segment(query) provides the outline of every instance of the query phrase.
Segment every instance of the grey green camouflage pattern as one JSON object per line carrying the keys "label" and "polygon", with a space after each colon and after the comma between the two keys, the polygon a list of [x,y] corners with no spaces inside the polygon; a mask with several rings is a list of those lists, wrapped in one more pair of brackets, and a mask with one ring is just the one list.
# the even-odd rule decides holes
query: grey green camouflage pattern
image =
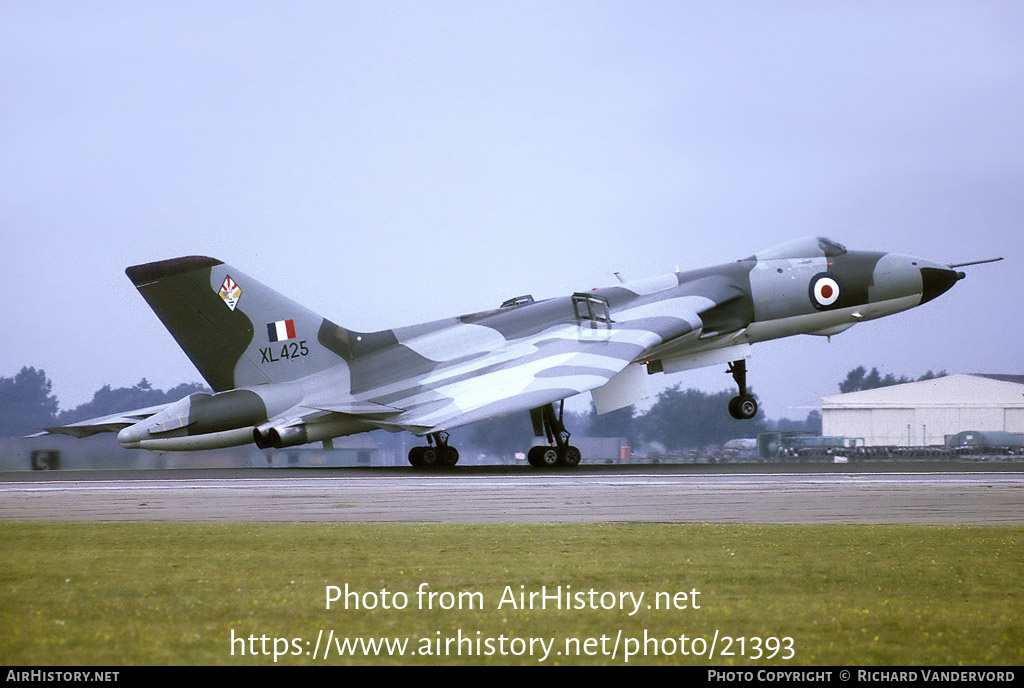
{"label": "grey green camouflage pattern", "polygon": [[552,404],[583,392],[592,391],[599,413],[625,406],[643,398],[647,374],[729,363],[741,392],[729,407],[735,417],[753,417],[757,404],[746,391],[745,364],[752,344],[795,334],[834,335],[858,323],[903,311],[937,297],[964,276],[950,267],[908,256],[881,252],[850,251],[826,238],[808,238],[770,249],[733,263],[645,279],[541,301],[521,296],[493,310],[377,332],[355,332],[330,322],[239,271],[212,258],[193,256],[128,267],[127,275],[216,393],[194,394],[175,403],[51,429],[78,436],[114,430],[123,446],[160,450],[208,449],[255,442],[262,447],[292,446],[380,428],[428,436],[430,444],[409,454],[413,464],[455,462],[458,452],[447,445],[447,431],[483,419],[531,411],[539,434],[548,436],[530,456],[536,465],[579,462]]}

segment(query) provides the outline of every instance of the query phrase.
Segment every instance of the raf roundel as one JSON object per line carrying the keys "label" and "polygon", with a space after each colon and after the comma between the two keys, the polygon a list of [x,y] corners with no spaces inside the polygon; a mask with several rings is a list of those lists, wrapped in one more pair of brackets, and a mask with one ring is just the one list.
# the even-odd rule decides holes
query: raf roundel
{"label": "raf roundel", "polygon": [[811,301],[815,308],[822,310],[830,308],[834,306],[840,298],[841,290],[840,284],[836,276],[829,273],[820,273],[811,280],[810,287],[810,295]]}

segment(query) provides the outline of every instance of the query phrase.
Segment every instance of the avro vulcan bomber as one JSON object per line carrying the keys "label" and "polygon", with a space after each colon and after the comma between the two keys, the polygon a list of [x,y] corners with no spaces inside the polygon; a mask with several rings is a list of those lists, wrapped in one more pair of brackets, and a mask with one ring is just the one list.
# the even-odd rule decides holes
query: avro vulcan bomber
{"label": "avro vulcan bomber", "polygon": [[737,419],[753,418],[758,407],[747,386],[747,360],[755,343],[800,334],[832,336],[857,324],[903,311],[935,299],[965,276],[956,269],[973,263],[945,265],[895,253],[852,251],[826,238],[806,238],[778,246],[732,263],[622,283],[545,300],[520,295],[491,310],[421,324],[373,332],[353,332],[314,313],[213,257],[189,256],[128,267],[126,274],[215,392],[194,394],[166,405],[126,412],[48,430],[83,437],[99,432],[116,432],[122,446],[163,451],[211,449],[253,443],[262,448],[280,448],[316,442],[377,429],[410,432],[427,440],[407,457],[413,466],[454,465],[459,451],[448,442],[449,430],[484,419],[529,412],[537,439],[527,458],[535,466],[576,466],[582,458],[561,418],[564,399],[590,391],[599,414],[626,406],[646,396],[646,376],[726,364],[739,390],[727,409]]}

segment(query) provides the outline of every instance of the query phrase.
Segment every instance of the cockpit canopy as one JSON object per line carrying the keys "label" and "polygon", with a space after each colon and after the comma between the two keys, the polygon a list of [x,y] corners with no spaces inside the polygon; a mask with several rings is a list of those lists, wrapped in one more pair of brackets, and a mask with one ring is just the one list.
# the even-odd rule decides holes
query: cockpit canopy
{"label": "cockpit canopy", "polygon": [[833,257],[844,254],[848,251],[843,245],[823,237],[805,237],[768,248],[750,257],[750,259],[763,260],[806,258]]}

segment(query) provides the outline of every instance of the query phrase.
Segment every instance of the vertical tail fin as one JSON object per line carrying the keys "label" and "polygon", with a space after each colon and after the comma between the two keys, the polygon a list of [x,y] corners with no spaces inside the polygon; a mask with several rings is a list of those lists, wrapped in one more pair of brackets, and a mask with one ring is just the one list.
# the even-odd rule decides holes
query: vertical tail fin
{"label": "vertical tail fin", "polygon": [[342,363],[344,353],[320,344],[326,332],[334,339],[357,338],[352,333],[329,322],[243,273],[215,259],[202,256],[191,256],[127,267],[126,274],[205,379],[216,392],[238,387],[293,380]]}

